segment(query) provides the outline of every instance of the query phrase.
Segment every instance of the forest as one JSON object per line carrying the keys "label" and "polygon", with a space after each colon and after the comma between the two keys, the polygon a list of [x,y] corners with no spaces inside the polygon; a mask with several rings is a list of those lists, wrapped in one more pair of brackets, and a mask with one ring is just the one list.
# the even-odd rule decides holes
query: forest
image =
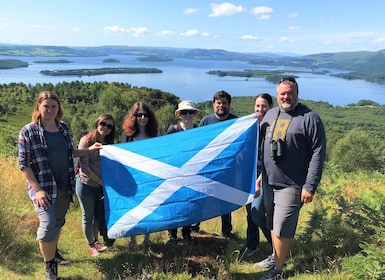
{"label": "forest", "polygon": [[[291,279],[385,279],[385,176],[385,144],[383,140],[385,128],[385,106],[369,100],[361,100],[357,103],[342,107],[309,100],[299,100],[319,114],[326,128],[327,140],[327,158],[324,175],[314,203],[301,217],[300,228],[296,236],[288,269]],[[64,121],[70,125],[75,144],[87,132],[98,115],[108,112],[114,116],[118,130],[116,135],[118,139],[123,118],[134,102],[145,101],[153,107],[159,120],[161,134],[165,134],[167,127],[177,121],[174,114],[180,97],[159,90],[143,87],[133,87],[129,84],[100,82],[89,83],[77,81],[68,83],[26,85],[22,83],[0,84],[0,164],[3,172],[0,176],[0,186],[6,199],[0,211],[0,253],[3,257],[0,261],[0,278],[36,279],[32,276],[24,278],[25,269],[34,271],[31,275],[38,275],[39,255],[35,248],[28,259],[38,259],[19,268],[13,264],[25,260],[20,253],[33,248],[33,243],[25,243],[26,238],[32,242],[35,231],[34,223],[28,223],[33,211],[26,203],[20,175],[15,167],[17,152],[16,144],[20,127],[30,122],[36,96],[43,90],[51,90],[58,94],[63,103]],[[252,261],[239,262],[239,247],[242,241],[228,242],[211,235],[209,240],[197,235],[194,246],[173,249],[164,244],[165,236],[157,232],[155,252],[123,251],[124,240],[118,242],[117,249],[105,255],[99,260],[87,262],[86,267],[92,272],[92,279],[254,279],[262,272],[253,270]],[[83,259],[81,249],[71,247],[74,242],[82,247],[79,210],[76,205],[69,216],[68,229],[79,237],[74,239],[67,231],[63,235],[64,248],[72,248],[74,258]],[[254,97],[233,97],[230,111],[238,116],[243,116],[253,112]],[[84,275],[84,264],[80,261],[69,269],[63,269],[69,279],[91,279]],[[212,112],[212,100],[196,104],[202,112],[195,121]],[[235,227],[245,237],[245,225],[240,221]],[[236,221],[245,219],[240,209],[235,215]],[[216,222],[207,222],[206,231],[212,231]],[[261,247],[262,252],[268,254],[268,247]],[[15,191],[20,194],[16,201],[13,197]],[[199,257],[206,261],[191,261]]]}

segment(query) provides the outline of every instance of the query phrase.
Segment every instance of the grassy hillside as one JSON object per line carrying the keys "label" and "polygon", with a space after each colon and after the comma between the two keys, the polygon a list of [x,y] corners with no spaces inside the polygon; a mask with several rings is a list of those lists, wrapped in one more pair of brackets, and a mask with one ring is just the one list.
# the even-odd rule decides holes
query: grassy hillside
{"label": "grassy hillside", "polygon": [[[233,213],[233,221],[234,231],[240,236],[239,240],[231,241],[220,238],[220,217],[202,223],[203,234],[193,234],[193,243],[167,244],[167,232],[151,233],[151,239],[155,245],[149,251],[142,247],[129,248],[127,238],[118,239],[113,248],[95,258],[89,257],[87,253],[87,246],[81,230],[81,213],[76,199],[67,216],[67,222],[63,229],[59,246],[66,258],[72,261],[71,266],[59,267],[59,275],[65,279],[91,279],[95,280],[118,279],[178,279],[182,280],[193,279],[245,280],[258,279],[264,272],[253,267],[254,263],[266,257],[271,250],[263,237],[260,249],[254,256],[239,259],[245,246],[246,230],[246,209],[241,208]],[[384,214],[380,208],[385,198],[385,175],[358,173],[347,176],[334,174],[328,169],[313,203],[305,206],[301,213],[300,222],[286,270],[286,276],[292,279],[320,280],[347,279],[357,279],[357,275],[343,267],[344,260],[355,261],[349,256],[360,251],[359,244],[363,242],[371,243],[375,240],[377,250],[384,249],[384,236],[376,235],[371,226],[384,226]],[[32,206],[27,197],[24,180],[17,168],[16,159],[0,157],[0,187],[2,191],[3,201],[0,211],[0,255],[0,279],[18,279],[22,280],[43,279],[43,265],[35,239],[37,220]],[[369,264],[382,260],[373,257],[364,264],[378,273],[378,268]],[[384,279],[379,277],[362,277],[359,279]],[[379,212],[371,214],[368,210],[377,208]],[[138,241],[143,240],[141,235]]]}

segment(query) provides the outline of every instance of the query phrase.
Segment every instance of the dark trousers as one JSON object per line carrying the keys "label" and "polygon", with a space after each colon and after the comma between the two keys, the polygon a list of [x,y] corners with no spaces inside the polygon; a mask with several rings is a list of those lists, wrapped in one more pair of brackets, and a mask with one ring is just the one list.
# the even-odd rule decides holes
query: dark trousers
{"label": "dark trousers", "polygon": [[272,242],[270,230],[267,229],[266,224],[266,219],[261,218],[259,221],[258,225],[252,220],[251,215],[251,203],[250,203],[246,205],[247,215],[247,242],[246,247],[252,249],[256,249],[258,246],[260,242],[260,237],[259,228],[262,231],[266,239],[271,246]]}
{"label": "dark trousers", "polygon": [[[190,225],[188,226],[184,226],[182,229],[182,236],[183,238],[188,237],[190,237],[191,230],[191,226]],[[171,238],[175,238],[176,240],[177,236],[177,228],[167,231],[169,232],[169,237]]]}
{"label": "dark trousers", "polygon": [[231,213],[229,213],[221,216],[222,232],[223,235],[229,235],[232,231],[232,220]]}

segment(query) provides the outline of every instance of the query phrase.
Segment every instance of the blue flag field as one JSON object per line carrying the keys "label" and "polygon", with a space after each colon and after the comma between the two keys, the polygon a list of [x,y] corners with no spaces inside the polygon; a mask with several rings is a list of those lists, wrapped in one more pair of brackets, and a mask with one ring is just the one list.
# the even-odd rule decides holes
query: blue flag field
{"label": "blue flag field", "polygon": [[171,229],[210,219],[233,211],[252,201],[255,185],[258,132],[257,116],[253,114],[247,116],[176,133],[138,141],[103,146],[100,152],[101,166],[105,200],[105,208],[108,234],[109,238],[118,238]]}

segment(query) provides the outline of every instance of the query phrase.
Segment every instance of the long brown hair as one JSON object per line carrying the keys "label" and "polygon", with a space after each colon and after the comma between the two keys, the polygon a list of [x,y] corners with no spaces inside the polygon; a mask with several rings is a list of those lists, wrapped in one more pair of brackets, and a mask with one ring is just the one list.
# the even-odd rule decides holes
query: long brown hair
{"label": "long brown hair", "polygon": [[37,98],[34,110],[32,114],[32,122],[33,122],[37,123],[39,119],[41,116],[39,109],[39,106],[44,100],[51,99],[55,100],[58,103],[59,109],[58,113],[55,119],[58,123],[62,118],[63,116],[63,112],[61,107],[61,103],[59,98],[56,94],[51,91],[42,91]]}
{"label": "long brown hair", "polygon": [[125,117],[122,126],[124,133],[129,137],[135,137],[139,132],[139,128],[137,123],[137,119],[136,115],[138,111],[142,110],[149,114],[149,119],[145,129],[146,135],[152,137],[156,137],[158,134],[158,128],[159,124],[155,114],[151,107],[147,104],[143,102],[136,102],[128,112]]}
{"label": "long brown hair", "polygon": [[115,122],[113,116],[109,114],[102,114],[96,119],[92,126],[92,130],[88,133],[86,137],[87,137],[88,144],[92,145],[93,144],[96,142],[97,142],[97,129],[99,125],[100,122],[107,120],[112,120],[114,123],[114,125],[109,134],[105,136],[104,141],[105,142],[101,144],[113,144],[115,139]]}

